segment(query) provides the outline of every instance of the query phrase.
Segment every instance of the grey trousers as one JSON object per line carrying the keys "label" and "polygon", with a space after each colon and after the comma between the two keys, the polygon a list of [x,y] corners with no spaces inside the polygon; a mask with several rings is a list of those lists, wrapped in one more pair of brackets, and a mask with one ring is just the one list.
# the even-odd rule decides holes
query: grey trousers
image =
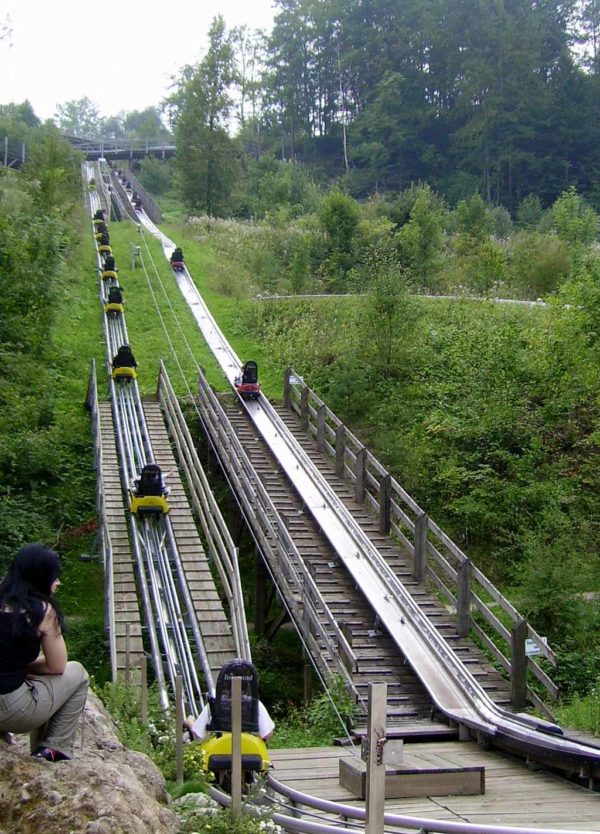
{"label": "grey trousers", "polygon": [[4,695],[0,694],[0,732],[24,733],[29,732],[32,753],[40,746],[45,746],[58,751],[69,757],[73,757],[73,749],[78,723],[86,702],[88,687],[88,675],[84,667],[76,661],[69,661],[63,675],[40,675],[24,682],[18,689]]}

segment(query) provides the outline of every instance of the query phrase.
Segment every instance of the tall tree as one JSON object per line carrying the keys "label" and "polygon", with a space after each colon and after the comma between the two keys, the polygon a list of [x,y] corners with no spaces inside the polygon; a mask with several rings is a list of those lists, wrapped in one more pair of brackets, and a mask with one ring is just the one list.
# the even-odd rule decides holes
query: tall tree
{"label": "tall tree", "polygon": [[175,135],[178,152],[176,159],[184,195],[190,207],[206,211],[210,215],[223,213],[226,209],[235,171],[235,156],[233,143],[228,133],[229,120],[232,108],[231,88],[235,77],[233,48],[222,17],[218,16],[213,19],[209,33],[209,47],[205,56],[195,68],[185,67],[182,71],[179,87],[171,101],[175,109],[176,128]]}
{"label": "tall tree", "polygon": [[100,134],[100,119],[98,110],[95,104],[87,97],[82,97],[81,99],[75,100],[70,100],[62,104],[57,105],[55,117],[55,120],[59,128],[66,133],[76,136],[92,136]]}

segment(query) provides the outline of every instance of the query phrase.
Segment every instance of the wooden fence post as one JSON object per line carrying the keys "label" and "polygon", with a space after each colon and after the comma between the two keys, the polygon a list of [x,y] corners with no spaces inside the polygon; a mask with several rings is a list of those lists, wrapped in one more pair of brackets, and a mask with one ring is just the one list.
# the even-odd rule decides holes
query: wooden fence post
{"label": "wooden fence post", "polygon": [[290,411],[291,405],[291,377],[293,372],[291,367],[287,367],[284,372],[283,395],[283,404],[286,409]]}
{"label": "wooden fence post", "polygon": [[312,690],[312,665],[310,660],[310,656],[304,648],[303,653],[303,669],[304,691],[304,699],[306,703],[310,703],[312,700],[313,691]]}
{"label": "wooden fence post", "polygon": [[464,637],[468,635],[471,627],[471,615],[470,611],[471,599],[471,563],[470,559],[465,559],[459,566],[457,570],[457,595],[456,599],[457,615],[457,631],[460,636]]}
{"label": "wooden fence post", "polygon": [[391,476],[387,474],[381,478],[379,489],[380,487],[379,497],[379,532],[385,535],[389,534],[391,526]]}
{"label": "wooden fence post", "polygon": [[308,431],[309,427],[309,406],[308,408],[309,391],[308,386],[305,385],[301,390],[300,403],[300,415],[301,425],[304,431]]}
{"label": "wooden fence post", "polygon": [[336,430],[335,439],[335,470],[337,476],[343,478],[345,469],[345,425],[339,425]]}
{"label": "wooden fence post", "polygon": [[527,621],[524,619],[520,619],[512,626],[511,633],[511,704],[516,708],[521,709],[526,705],[527,697],[527,658],[525,650],[525,642],[527,631]]}
{"label": "wooden fence post", "polygon": [[326,414],[326,407],[323,403],[318,410],[317,415],[317,433],[316,437],[317,441],[317,446],[320,452],[325,452],[325,436]]}
{"label": "wooden fence post", "polygon": [[355,476],[355,500],[359,503],[363,503],[365,499],[365,486],[366,464],[366,450],[364,446],[356,453]]}
{"label": "wooden fence post", "polygon": [[427,564],[427,514],[423,513],[417,517],[415,522],[414,535],[414,554],[413,577],[416,581],[421,582],[425,580]]}

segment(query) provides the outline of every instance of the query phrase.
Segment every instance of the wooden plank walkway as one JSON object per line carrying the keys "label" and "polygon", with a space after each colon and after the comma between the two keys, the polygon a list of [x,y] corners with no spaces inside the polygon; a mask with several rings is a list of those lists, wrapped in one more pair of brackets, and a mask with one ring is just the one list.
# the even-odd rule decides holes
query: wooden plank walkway
{"label": "wooden plank walkway", "polygon": [[[287,477],[237,401],[225,394],[220,401],[259,478],[282,517],[304,563],[309,569],[330,612],[344,630],[357,659],[357,669],[352,672],[353,682],[362,700],[366,705],[369,682],[383,681],[388,684],[387,707],[387,727],[399,727],[406,722],[412,723],[417,719],[429,720],[436,711],[431,697],[356,585],[356,581],[342,563]],[[412,576],[412,558],[390,538],[380,533],[377,520],[361,505],[357,504],[347,483],[336,477],[329,458],[318,451],[315,441],[305,433],[295,415],[277,407],[280,417],[341,499],[394,572],[452,649],[494,701],[503,707],[510,709],[510,684],[488,661],[471,639],[458,636],[455,619],[423,583],[416,582]]]}
{"label": "wooden plank walkway", "polygon": [[[462,796],[435,796],[386,800],[385,812],[442,820],[451,820],[483,825],[502,825],[600,831],[600,795],[565,779],[540,769],[531,769],[520,760],[496,750],[483,750],[475,742],[455,742],[404,744],[403,764],[416,767],[436,766],[443,767],[484,765],[486,794]],[[269,750],[274,766],[273,774],[276,779],[300,791],[326,799],[360,807],[365,804],[339,785],[339,759],[360,757],[360,750],[340,747],[324,747],[299,749]]]}
{"label": "wooden plank walkway", "polygon": [[143,659],[142,628],[137,593],[133,559],[130,545],[128,523],[124,506],[124,502],[111,406],[110,401],[100,401],[99,406],[99,416],[102,447],[102,474],[105,498],[105,520],[111,543],[114,590],[114,599],[117,669],[116,676],[123,678],[126,664],[126,628],[128,623],[130,630],[130,669],[140,669]]}
{"label": "wooden plank walkway", "polygon": [[215,680],[222,665],[235,657],[235,648],[230,626],[224,611],[210,568],[177,467],[159,403],[145,399],[143,406],[156,462],[160,466],[170,491],[169,498],[169,516],[184,568],[198,623],[211,669]]}

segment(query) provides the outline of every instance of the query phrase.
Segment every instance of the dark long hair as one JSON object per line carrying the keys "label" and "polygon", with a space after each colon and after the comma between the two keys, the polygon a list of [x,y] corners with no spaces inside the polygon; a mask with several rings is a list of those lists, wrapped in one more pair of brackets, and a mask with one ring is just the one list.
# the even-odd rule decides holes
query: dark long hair
{"label": "dark long hair", "polygon": [[0,608],[8,608],[15,612],[24,612],[29,623],[36,629],[43,618],[45,609],[44,603],[50,605],[55,611],[57,622],[62,631],[64,627],[64,616],[58,604],[51,595],[51,587],[54,581],[59,578],[61,571],[60,559],[56,553],[42,544],[34,543],[23,547],[17,554],[12,563],[6,576],[0,584]]}

